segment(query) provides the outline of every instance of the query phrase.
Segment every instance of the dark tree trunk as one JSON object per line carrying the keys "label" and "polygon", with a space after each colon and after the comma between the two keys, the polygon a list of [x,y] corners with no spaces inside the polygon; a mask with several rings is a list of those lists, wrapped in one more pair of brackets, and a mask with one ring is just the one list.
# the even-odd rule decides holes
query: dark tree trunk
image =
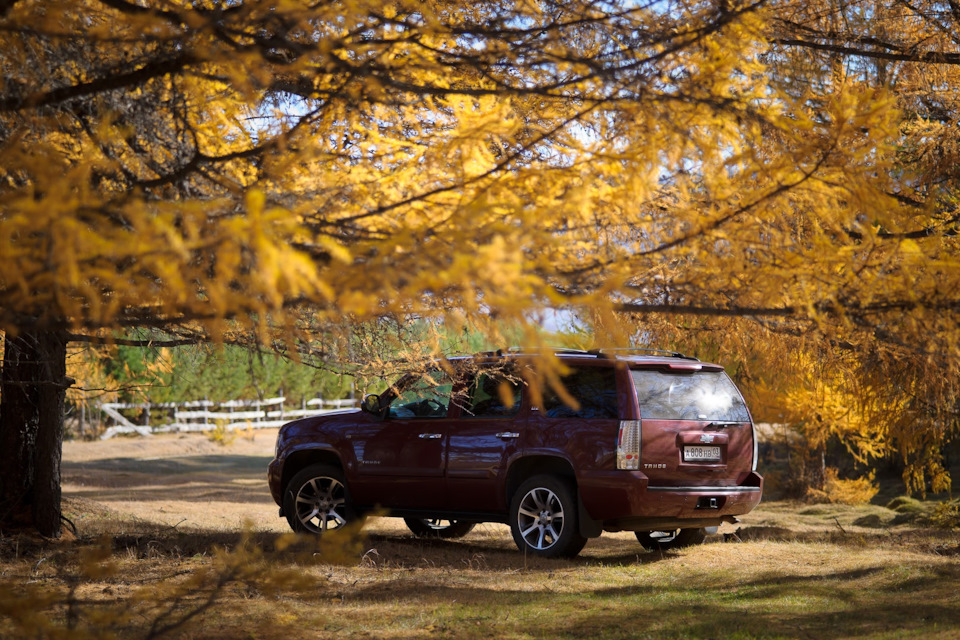
{"label": "dark tree trunk", "polygon": [[66,376],[66,336],[59,331],[26,331],[14,336],[6,335],[2,371],[0,375],[0,461],[0,531],[32,529],[47,537],[59,537],[61,530],[61,510],[60,475],[65,391],[71,382]]}

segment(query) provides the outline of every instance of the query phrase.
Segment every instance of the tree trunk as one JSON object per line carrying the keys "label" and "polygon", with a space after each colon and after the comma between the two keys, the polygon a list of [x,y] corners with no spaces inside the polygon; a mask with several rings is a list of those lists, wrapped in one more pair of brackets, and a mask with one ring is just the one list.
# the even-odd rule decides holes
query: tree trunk
{"label": "tree trunk", "polygon": [[6,335],[2,372],[0,376],[0,449],[5,464],[0,467],[0,531],[32,529],[47,537],[59,537],[61,530],[61,503],[60,472],[63,432],[63,415],[65,392],[71,381],[66,376],[66,336],[59,331],[25,331],[16,336]]}

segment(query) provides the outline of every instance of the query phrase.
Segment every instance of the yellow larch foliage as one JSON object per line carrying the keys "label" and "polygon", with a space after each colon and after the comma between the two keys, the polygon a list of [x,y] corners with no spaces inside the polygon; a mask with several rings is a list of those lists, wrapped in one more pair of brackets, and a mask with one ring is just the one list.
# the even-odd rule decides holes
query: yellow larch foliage
{"label": "yellow larch foliage", "polygon": [[[785,19],[818,25],[817,3],[709,2],[634,3],[442,2],[359,0],[214,3],[21,0],[0,14],[0,330],[93,332],[135,326],[163,329],[188,326],[193,334],[221,340],[228,331],[253,334],[264,344],[309,344],[339,327],[387,317],[450,317],[453,312],[494,335],[493,320],[524,324],[544,306],[585,308],[602,335],[623,343],[670,332],[657,323],[616,325],[615,311],[749,317],[834,344],[847,344],[866,363],[873,344],[911,344],[933,336],[926,352],[958,355],[957,307],[960,288],[956,234],[916,232],[947,227],[957,199],[948,193],[914,204],[937,168],[926,161],[904,169],[904,156],[924,157],[944,125],[906,116],[914,106],[892,85],[831,61],[792,58],[779,49]],[[878,442],[936,446],[921,435],[884,440],[868,429],[870,415],[899,415],[889,388],[875,395],[862,367],[809,380],[803,365],[789,406],[814,400],[852,450],[874,456]],[[859,412],[846,411],[850,389],[861,389]]]}

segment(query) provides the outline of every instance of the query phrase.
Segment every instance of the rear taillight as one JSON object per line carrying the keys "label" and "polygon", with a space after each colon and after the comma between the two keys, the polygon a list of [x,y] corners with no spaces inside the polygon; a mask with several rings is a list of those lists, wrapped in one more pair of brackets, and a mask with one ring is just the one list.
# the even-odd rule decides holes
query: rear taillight
{"label": "rear taillight", "polygon": [[752,471],[755,472],[757,471],[758,463],[758,443],[757,432],[755,427],[751,422],[751,436],[753,440],[753,454]]}
{"label": "rear taillight", "polygon": [[641,421],[620,421],[617,445],[617,468],[624,470],[639,470],[641,446]]}

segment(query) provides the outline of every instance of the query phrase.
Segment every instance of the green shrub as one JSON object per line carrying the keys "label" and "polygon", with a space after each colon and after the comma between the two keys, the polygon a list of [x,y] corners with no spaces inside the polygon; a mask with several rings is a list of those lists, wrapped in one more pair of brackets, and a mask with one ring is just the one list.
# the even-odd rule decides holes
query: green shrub
{"label": "green shrub", "polygon": [[920,500],[907,496],[898,496],[887,503],[886,508],[890,509],[899,513],[908,514],[919,514],[925,511],[924,505]]}
{"label": "green shrub", "polygon": [[960,499],[953,501],[945,501],[937,503],[933,508],[929,517],[930,523],[934,526],[941,528],[950,529],[960,528]]}

